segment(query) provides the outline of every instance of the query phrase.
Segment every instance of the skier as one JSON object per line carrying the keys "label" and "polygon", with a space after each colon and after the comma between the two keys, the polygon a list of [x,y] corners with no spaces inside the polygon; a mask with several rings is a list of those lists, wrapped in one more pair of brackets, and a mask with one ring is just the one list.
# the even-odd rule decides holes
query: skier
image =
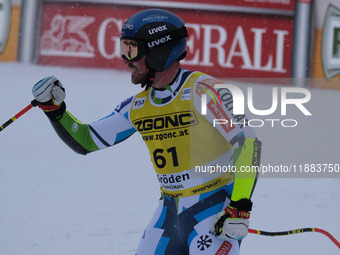
{"label": "skier", "polygon": [[[147,9],[132,15],[124,24],[121,34],[120,44],[123,61],[131,69],[131,81],[135,84],[141,84],[143,91],[121,102],[110,115],[90,124],[82,123],[70,114],[64,101],[66,94],[61,82],[53,75],[36,83],[32,90],[35,99],[40,102],[39,107],[45,112],[58,135],[68,146],[78,153],[85,154],[106,148],[123,141],[138,130],[149,150],[150,156],[160,184],[161,196],[158,206],[140,241],[136,251],[136,255],[165,254],[225,254],[234,255],[239,254],[240,241],[247,235],[252,204],[250,199],[256,182],[256,172],[241,173],[241,167],[251,167],[259,164],[261,143],[251,128],[246,125],[246,117],[242,115],[232,115],[232,96],[228,89],[219,89],[215,96],[214,84],[222,83],[213,77],[200,72],[187,70],[181,67],[180,62],[186,55],[186,42],[187,32],[184,21],[176,15],[168,11],[160,9]],[[207,93],[213,97],[207,104],[202,99]],[[214,120],[224,118],[224,124],[216,124]],[[206,114],[200,111],[206,104]],[[240,124],[230,125],[231,120]]]}

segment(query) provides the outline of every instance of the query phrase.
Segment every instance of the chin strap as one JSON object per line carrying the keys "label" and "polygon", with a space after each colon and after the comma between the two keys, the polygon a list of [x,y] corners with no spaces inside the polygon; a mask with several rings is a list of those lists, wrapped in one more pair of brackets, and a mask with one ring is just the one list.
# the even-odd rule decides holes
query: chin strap
{"label": "chin strap", "polygon": [[151,70],[150,70],[144,80],[141,84],[142,89],[143,88],[145,87],[145,91],[147,91],[151,86],[154,80],[155,75],[155,71]]}

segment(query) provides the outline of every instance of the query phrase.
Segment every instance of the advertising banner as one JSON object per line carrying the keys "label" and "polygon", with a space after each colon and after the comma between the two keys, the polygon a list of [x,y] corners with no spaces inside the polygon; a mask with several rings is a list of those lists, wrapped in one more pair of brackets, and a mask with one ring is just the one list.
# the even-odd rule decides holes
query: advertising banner
{"label": "advertising banner", "polygon": [[[182,63],[185,68],[201,70],[217,77],[232,77],[236,78],[243,77],[286,78],[291,76],[292,47],[293,43],[293,16],[286,16],[264,15],[233,12],[199,11],[180,9],[168,9],[181,17],[186,23],[189,35],[187,49],[188,55]],[[139,7],[108,4],[96,4],[86,3],[76,4],[61,2],[57,3],[45,2],[42,8],[41,29],[38,57],[38,64],[70,66],[124,69],[121,59],[119,47],[120,32],[124,22],[128,17],[143,9]],[[291,4],[284,8],[291,10]],[[217,4],[222,1],[213,1]]]}
{"label": "advertising banner", "polygon": [[[239,11],[251,8],[252,10],[257,9],[262,12],[266,9],[275,12],[290,11],[294,11],[295,7],[295,0],[237,0],[239,1],[231,0],[188,0],[184,1],[178,0],[163,1],[155,0],[101,0],[96,2],[105,3],[110,3],[128,5],[138,5],[146,7],[147,6],[176,8],[191,9],[195,10],[199,9],[208,10],[219,8],[220,11],[227,9],[231,10],[231,9],[235,8]],[[83,0],[80,2],[91,2],[91,0]],[[47,1],[55,2],[59,0],[44,0]],[[306,0],[302,2],[307,2]]]}
{"label": "advertising banner", "polygon": [[20,7],[11,4],[11,0],[0,0],[0,61],[17,61],[18,43],[19,32],[20,20]]}
{"label": "advertising banner", "polygon": [[316,31],[314,52],[313,59],[313,78],[319,78],[318,81],[313,85],[316,87],[340,89],[340,80],[339,82],[340,74],[340,3],[336,0],[328,0],[324,1],[316,1]]}

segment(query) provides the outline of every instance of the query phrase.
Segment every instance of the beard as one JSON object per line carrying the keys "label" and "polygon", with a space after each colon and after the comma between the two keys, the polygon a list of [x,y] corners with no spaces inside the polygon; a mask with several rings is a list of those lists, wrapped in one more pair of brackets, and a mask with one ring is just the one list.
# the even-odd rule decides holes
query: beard
{"label": "beard", "polygon": [[130,64],[128,65],[131,71],[131,80],[133,84],[141,84],[145,79],[148,73],[148,71],[147,69],[143,70],[139,69],[135,66],[132,64]]}

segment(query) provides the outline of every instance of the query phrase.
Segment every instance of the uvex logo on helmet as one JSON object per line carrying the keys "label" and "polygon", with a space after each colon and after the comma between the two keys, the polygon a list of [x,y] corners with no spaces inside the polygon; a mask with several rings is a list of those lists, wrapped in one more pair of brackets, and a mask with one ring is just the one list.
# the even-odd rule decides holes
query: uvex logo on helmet
{"label": "uvex logo on helmet", "polygon": [[148,42],[148,47],[151,48],[157,46],[158,46],[167,42],[167,41],[171,41],[172,40],[170,36],[171,35],[167,35],[159,39],[151,41],[152,42]]}
{"label": "uvex logo on helmet", "polygon": [[160,32],[165,31],[167,30],[167,26],[165,25],[161,25],[163,26],[159,26],[155,28],[153,28],[148,30],[149,34],[152,35],[152,34]]}

